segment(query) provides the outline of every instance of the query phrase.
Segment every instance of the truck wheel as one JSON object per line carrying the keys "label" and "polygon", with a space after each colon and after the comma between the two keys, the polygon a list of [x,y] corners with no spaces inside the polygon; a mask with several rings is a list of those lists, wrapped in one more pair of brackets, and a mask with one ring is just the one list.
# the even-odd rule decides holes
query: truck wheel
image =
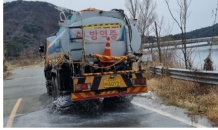
{"label": "truck wheel", "polygon": [[58,93],[57,84],[57,80],[56,76],[53,76],[52,79],[52,96],[53,100],[56,100],[58,97]]}
{"label": "truck wheel", "polygon": [[45,87],[47,88],[47,93],[50,97],[52,95],[52,91],[50,86]]}
{"label": "truck wheel", "polygon": [[48,81],[46,81],[46,85],[47,93],[50,97],[52,94],[52,90],[51,83],[48,83]]}

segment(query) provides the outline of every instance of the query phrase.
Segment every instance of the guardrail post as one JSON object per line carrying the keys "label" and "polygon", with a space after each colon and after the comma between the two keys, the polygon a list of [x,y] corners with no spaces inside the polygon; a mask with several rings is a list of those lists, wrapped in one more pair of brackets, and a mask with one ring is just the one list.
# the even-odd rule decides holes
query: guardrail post
{"label": "guardrail post", "polygon": [[163,75],[165,76],[169,76],[169,72],[168,68],[164,68],[163,71]]}
{"label": "guardrail post", "polygon": [[155,67],[154,66],[150,66],[150,72],[154,74],[155,74]]}

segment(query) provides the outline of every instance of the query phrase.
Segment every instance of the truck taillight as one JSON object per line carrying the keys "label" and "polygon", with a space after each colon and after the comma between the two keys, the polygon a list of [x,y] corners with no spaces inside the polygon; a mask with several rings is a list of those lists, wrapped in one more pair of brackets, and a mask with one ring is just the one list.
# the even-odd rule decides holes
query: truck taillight
{"label": "truck taillight", "polygon": [[75,85],[75,89],[76,91],[80,91],[84,90],[91,89],[91,84],[90,83],[87,83],[83,84],[77,84]]}
{"label": "truck taillight", "polygon": [[81,88],[82,90],[87,89],[88,89],[88,84],[81,84]]}
{"label": "truck taillight", "polygon": [[132,81],[133,85],[145,85],[146,83],[146,82],[145,78],[142,78],[138,79],[133,79]]}

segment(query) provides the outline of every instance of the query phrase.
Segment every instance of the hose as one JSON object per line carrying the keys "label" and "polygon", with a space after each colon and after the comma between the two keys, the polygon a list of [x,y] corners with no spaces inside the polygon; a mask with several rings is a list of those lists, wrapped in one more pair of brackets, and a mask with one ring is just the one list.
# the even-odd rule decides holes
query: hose
{"label": "hose", "polygon": [[[128,18],[123,12],[123,15],[125,19],[127,26],[128,24],[129,34],[130,42],[131,44],[132,38],[132,29]],[[133,53],[133,50],[131,45],[130,43],[130,47]]]}
{"label": "hose", "polygon": [[[99,69],[104,68],[108,68],[113,66],[119,63],[126,58],[124,57],[115,63],[109,66],[104,67],[100,67],[94,66],[86,62],[84,62],[85,64],[94,68],[101,68]],[[130,55],[129,53],[127,56],[126,54],[126,57]]]}

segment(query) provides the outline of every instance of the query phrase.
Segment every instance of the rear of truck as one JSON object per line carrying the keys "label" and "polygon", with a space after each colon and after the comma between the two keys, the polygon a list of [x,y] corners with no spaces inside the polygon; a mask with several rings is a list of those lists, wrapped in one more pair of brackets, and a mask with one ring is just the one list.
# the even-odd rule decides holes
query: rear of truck
{"label": "rear of truck", "polygon": [[122,96],[132,94],[142,93],[147,92],[146,78],[146,74],[142,71],[140,72],[137,70],[127,70],[120,72],[116,73],[108,72],[107,71],[105,75],[96,75],[84,77],[77,78],[73,78],[74,93],[71,93],[72,101],[87,99],[103,98],[107,97]]}
{"label": "rear of truck", "polygon": [[[60,15],[60,19],[59,23],[60,29],[55,35],[47,38],[47,42],[45,45],[45,66],[44,73],[45,71],[47,93],[53,96],[53,99],[57,99],[60,95],[70,95],[71,101],[103,98],[124,97],[128,95],[134,95],[138,93],[142,93],[147,92],[147,80],[145,70],[142,70],[140,64],[136,61],[140,61],[143,54],[136,52],[139,50],[141,43],[140,35],[135,26],[136,19],[128,19],[122,10],[114,9],[110,11],[105,11],[93,9],[87,9],[79,12],[73,12],[71,16],[66,17],[63,11]],[[139,68],[134,70],[133,63],[135,63],[135,68]],[[64,20],[61,15],[64,15]]]}

